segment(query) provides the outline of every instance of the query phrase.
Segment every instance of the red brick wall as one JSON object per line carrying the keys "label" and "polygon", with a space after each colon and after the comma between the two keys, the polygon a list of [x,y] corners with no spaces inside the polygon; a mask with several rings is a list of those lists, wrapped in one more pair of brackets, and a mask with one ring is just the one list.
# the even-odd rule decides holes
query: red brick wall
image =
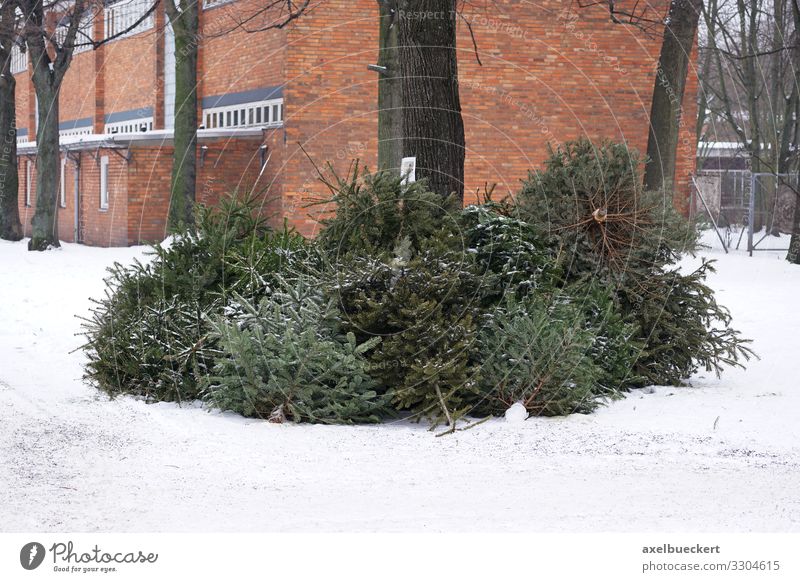
{"label": "red brick wall", "polygon": [[[129,186],[127,164],[114,150],[100,149],[95,155],[95,151],[83,152],[81,156],[80,225],[81,241],[91,246],[126,246],[128,242],[127,222],[128,204],[126,192]],[[100,209],[100,159],[105,156],[109,158],[109,201],[107,209]]]}
{"label": "red brick wall", "polygon": [[161,33],[156,29],[152,28],[134,36],[113,41],[104,46],[104,114],[155,106],[157,90],[155,79],[156,45],[156,36]]}
{"label": "red brick wall", "polygon": [[691,194],[690,177],[697,169],[697,149],[696,122],[698,114],[698,106],[696,97],[699,89],[698,71],[696,67],[697,61],[697,47],[696,44],[690,64],[684,98],[676,163],[676,192],[673,201],[675,205],[685,216],[689,216],[689,206]]}
{"label": "red brick wall", "polygon": [[281,128],[266,130],[264,144],[267,148],[266,166],[263,173],[256,183],[255,191],[263,195],[263,207],[262,214],[269,219],[271,225],[277,228],[281,228],[283,224],[283,219],[286,214],[284,206],[284,197],[283,197],[285,177],[283,169],[286,149],[285,144],[285,131]]}
{"label": "red brick wall", "polygon": [[[135,147],[128,171],[128,189],[127,244],[137,244],[162,240],[166,234],[172,153],[172,147]],[[235,192],[242,194],[252,191],[261,192],[275,177],[272,160],[259,179],[261,155],[260,151],[261,139],[203,140],[200,146],[206,146],[205,154],[198,157],[197,202],[212,206],[225,194]],[[279,205],[265,193],[263,211],[267,217],[279,214]]]}
{"label": "red brick wall", "polygon": [[[552,0],[523,4],[510,0],[499,0],[487,8],[474,8],[470,14],[482,64],[477,64],[468,30],[461,24],[459,36],[459,72],[467,148],[465,197],[468,202],[487,183],[497,183],[497,194],[514,194],[529,170],[541,166],[547,155],[547,146],[583,136],[625,141],[642,153],[646,151],[649,111],[660,44],[659,30],[646,34],[634,27],[612,24],[604,6],[576,10],[574,3]],[[372,0],[329,0],[298,20],[290,32],[285,96],[287,141],[284,204],[288,213],[295,212],[293,222],[304,234],[312,234],[317,228],[316,222],[296,211],[311,197],[327,194],[316,181],[313,167],[296,143],[300,142],[319,166],[330,160],[340,173],[345,171],[351,159],[359,157],[374,169],[376,146],[376,74],[365,69],[377,59],[377,8]],[[679,187],[684,188],[695,157],[690,156],[692,123],[685,123],[681,138],[685,145],[679,159]],[[694,119],[696,82],[693,78],[685,94],[685,120]],[[657,0],[650,9],[666,12],[667,0]]]}
{"label": "red brick wall", "polygon": [[320,168],[330,161],[339,173],[345,173],[352,159],[360,158],[374,170],[377,146],[376,73],[367,70],[367,64],[376,63],[378,20],[376,2],[369,0],[328,0],[297,20],[289,32],[284,99],[284,119],[286,135],[286,150],[283,171],[285,184],[283,200],[284,212],[296,228],[305,235],[312,235],[319,229],[317,219],[322,213],[323,207],[306,208],[313,199],[330,195],[318,180],[314,166],[300,149],[301,144]]}
{"label": "red brick wall", "polygon": [[59,98],[59,105],[60,121],[66,121],[94,117],[95,105],[95,57],[92,51],[87,51],[75,55],[68,71],[65,76]]}
{"label": "red brick wall", "polygon": [[32,82],[30,76],[30,65],[27,70],[15,75],[16,87],[15,86],[16,118],[16,122],[17,128],[23,128],[28,130],[28,139],[31,141],[35,140],[35,125],[31,124],[33,114],[32,111],[34,107],[34,99],[32,91]]}
{"label": "red brick wall", "polygon": [[[111,150],[106,148],[71,153],[80,156],[80,241],[90,246],[124,246],[159,241],[165,238],[172,155],[172,146],[133,147],[129,163],[125,160],[126,150]],[[254,191],[261,196],[261,212],[276,224],[281,223],[280,198],[275,196],[275,189],[280,187],[280,177],[276,175],[281,153],[275,144],[282,135],[282,131],[272,131],[263,142],[260,138],[228,140],[205,140],[200,144],[207,146],[205,156],[198,168],[198,202],[208,205],[215,205],[224,194],[235,192],[242,194]],[[65,171],[66,207],[59,207],[59,237],[63,242],[73,242],[75,206],[74,189],[74,164],[69,160]],[[30,236],[30,225],[35,207],[35,165],[32,174],[31,207],[25,206],[26,164],[28,157],[20,159],[19,207],[26,234]],[[107,209],[100,209],[100,160],[104,155],[109,158],[109,203]],[[262,142],[275,149],[264,172],[260,176]]]}
{"label": "red brick wall", "polygon": [[[98,156],[108,156],[110,161],[109,173],[110,185],[109,207],[106,211],[99,208],[99,164],[95,160],[95,152],[80,152],[81,165],[79,190],[81,210],[80,238],[87,244],[97,246],[124,246],[128,244],[126,231],[124,227],[124,218],[127,212],[127,202],[123,193],[127,185],[127,176],[124,170],[114,159],[116,155],[108,150],[99,150]],[[72,161],[68,161],[65,170],[65,206],[61,206],[60,192],[58,196],[58,221],[59,239],[64,242],[74,242],[75,208],[74,183],[75,167]],[[27,162],[36,160],[30,157],[21,157],[19,161],[19,206],[20,216],[26,236],[31,235],[31,221],[35,212],[36,198],[36,170],[33,164],[31,179],[31,206],[25,206],[27,175]]]}
{"label": "red brick wall", "polygon": [[[254,14],[264,5],[257,0],[240,0],[235,2],[205,9],[202,14],[203,40],[201,46],[201,86],[203,95],[210,96],[280,85],[285,80],[286,30],[272,30],[249,33],[236,25],[245,15]],[[249,29],[258,29],[263,20],[257,19],[247,24]]]}

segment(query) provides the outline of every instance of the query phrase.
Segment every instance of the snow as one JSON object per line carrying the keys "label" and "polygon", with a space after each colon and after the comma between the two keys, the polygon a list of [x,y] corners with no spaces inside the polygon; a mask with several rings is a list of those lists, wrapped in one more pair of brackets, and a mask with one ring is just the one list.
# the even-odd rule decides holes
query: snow
{"label": "snow", "polygon": [[506,422],[514,424],[523,422],[527,419],[528,413],[523,403],[521,402],[515,402],[510,408],[506,410],[504,415]]}
{"label": "snow", "polygon": [[[101,294],[104,268],[115,260],[126,262],[143,255],[143,248],[99,249],[66,244],[60,252],[28,253],[25,244],[0,241],[0,501],[1,531],[315,531],[731,531],[795,532],[800,530],[800,395],[797,384],[797,335],[800,313],[795,304],[800,283],[800,267],[788,265],[779,252],[722,254],[719,244],[702,254],[719,260],[710,282],[762,358],[743,370],[730,370],[720,379],[701,373],[685,388],[661,387],[637,391],[593,414],[510,423],[501,418],[438,439],[423,425],[400,422],[377,426],[347,427],[279,425],[207,410],[199,405],[147,404],[127,397],[111,401],[83,382],[78,319],[90,307],[88,297]],[[763,243],[786,248],[786,240]]]}

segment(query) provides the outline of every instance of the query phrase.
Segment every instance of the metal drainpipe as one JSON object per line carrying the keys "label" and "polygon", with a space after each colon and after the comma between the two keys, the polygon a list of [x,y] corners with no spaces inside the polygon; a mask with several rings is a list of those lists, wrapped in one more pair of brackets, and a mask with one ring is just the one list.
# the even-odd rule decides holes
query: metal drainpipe
{"label": "metal drainpipe", "polygon": [[79,243],[79,228],[80,212],[79,208],[80,202],[79,188],[80,182],[80,162],[81,152],[75,152],[78,156],[72,160],[75,164],[74,179],[74,237],[73,239],[75,243]]}

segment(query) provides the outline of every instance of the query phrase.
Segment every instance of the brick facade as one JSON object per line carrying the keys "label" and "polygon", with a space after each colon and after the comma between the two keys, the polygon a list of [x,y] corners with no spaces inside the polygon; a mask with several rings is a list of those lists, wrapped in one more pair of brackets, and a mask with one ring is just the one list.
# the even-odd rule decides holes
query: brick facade
{"label": "brick facade", "polygon": [[[328,161],[342,174],[356,157],[374,169],[377,146],[377,74],[366,67],[377,60],[377,8],[374,0],[325,0],[285,29],[252,33],[229,29],[236,16],[260,4],[255,0],[240,0],[203,10],[199,66],[201,108],[210,101],[222,103],[228,97],[279,91],[283,99],[283,125],[246,137],[206,138],[199,156],[197,199],[212,204],[223,192],[252,187],[265,191],[265,211],[277,224],[284,216],[303,234],[314,235],[322,207],[308,208],[309,202],[327,194],[304,150],[319,167]],[[633,27],[612,24],[603,5],[578,10],[571,2],[552,0],[522,4],[509,0],[501,0],[469,14],[482,64],[478,65],[469,31],[461,23],[458,41],[461,95],[467,143],[465,198],[469,203],[485,185],[497,184],[496,193],[514,196],[528,171],[541,166],[549,145],[583,136],[624,141],[643,153],[646,149],[648,116],[660,43],[660,31],[643,32]],[[123,148],[75,151],[68,155],[80,159],[79,238],[89,245],[125,245],[158,240],[165,234],[171,162],[170,140],[155,144],[138,140]],[[164,16],[159,12],[151,29],[76,55],[61,92],[61,121],[90,120],[94,134],[103,134],[105,122],[136,114],[152,116],[154,131],[165,127]],[[696,77],[692,72],[687,85],[677,171],[676,206],[685,210],[689,175],[694,169],[694,133]],[[33,96],[29,70],[17,75],[19,127],[27,130],[34,141]],[[72,241],[75,222],[74,161],[66,163],[66,206],[60,209],[59,225],[61,240]],[[99,158],[109,156],[110,196],[108,210],[99,210]],[[27,156],[20,162],[20,207],[28,231],[33,208],[24,207]],[[94,38],[102,38],[102,22],[95,22]],[[667,0],[657,0],[650,5],[667,8]],[[260,174],[262,157],[269,162]]]}
{"label": "brick facade", "polygon": [[[460,88],[466,138],[465,201],[472,201],[485,185],[497,184],[496,194],[514,195],[530,169],[540,168],[547,155],[547,146],[583,136],[625,141],[644,155],[647,144],[649,111],[660,47],[660,30],[646,34],[635,27],[612,24],[603,3],[580,10],[571,2],[552,0],[523,4],[505,0],[469,14],[482,64],[477,63],[468,29],[461,22],[458,39]],[[317,164],[329,160],[342,173],[353,158],[359,157],[374,169],[377,149],[377,74],[365,68],[377,60],[377,11],[372,0],[329,0],[299,21],[290,31],[285,94],[287,143],[284,200],[296,227],[305,234],[313,234],[319,223],[301,211],[310,199],[325,194],[315,178],[314,167],[298,147],[299,142]],[[694,121],[696,113],[697,78],[692,71],[687,84],[676,182],[676,205],[685,211],[690,173],[694,170]],[[668,1],[650,2],[654,9],[660,5],[666,15]]]}

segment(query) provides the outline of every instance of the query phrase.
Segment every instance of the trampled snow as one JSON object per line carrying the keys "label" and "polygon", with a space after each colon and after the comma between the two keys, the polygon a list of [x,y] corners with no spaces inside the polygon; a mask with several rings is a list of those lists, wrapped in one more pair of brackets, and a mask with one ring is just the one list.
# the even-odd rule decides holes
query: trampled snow
{"label": "trampled snow", "polygon": [[[593,414],[510,423],[493,420],[439,439],[424,426],[403,422],[361,427],[278,425],[208,410],[200,406],[151,405],[129,398],[109,399],[81,381],[84,354],[72,351],[81,344],[78,315],[88,313],[89,297],[101,295],[105,266],[143,255],[143,249],[98,249],[66,244],[61,251],[27,253],[25,242],[0,244],[0,531],[650,531],[800,531],[800,402],[798,350],[800,268],[782,261],[784,253],[762,251],[752,258],[739,251],[725,256],[711,237],[706,239],[717,247],[701,254],[718,259],[718,272],[709,280],[761,357],[745,370],[728,370],[721,380],[702,372],[691,380],[691,387],[639,390]],[[786,247],[787,239],[762,242]]]}

